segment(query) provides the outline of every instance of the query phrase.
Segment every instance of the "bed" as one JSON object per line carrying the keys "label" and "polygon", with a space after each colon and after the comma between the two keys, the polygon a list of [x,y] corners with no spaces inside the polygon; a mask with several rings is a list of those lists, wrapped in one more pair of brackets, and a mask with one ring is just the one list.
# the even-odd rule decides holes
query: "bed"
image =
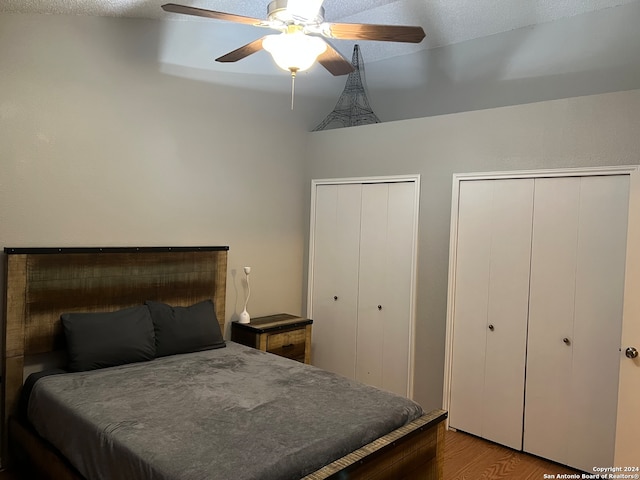
{"label": "bed", "polygon": [[[66,349],[60,318],[61,313],[112,311],[133,308],[150,299],[176,306],[191,306],[212,300],[220,327],[224,333],[227,247],[149,247],[137,248],[5,249],[5,318],[3,340],[2,416],[3,420],[2,466],[25,456],[48,478],[65,479],[104,478],[104,473],[94,469],[97,456],[110,457],[103,447],[80,451],[94,425],[76,425],[69,436],[68,403],[80,404],[81,418],[103,401],[104,391],[112,392],[112,398],[137,398],[133,405],[113,404],[116,412],[131,410],[131,417],[119,413],[114,424],[113,411],[100,428],[115,436],[105,437],[115,457],[124,437],[134,449],[116,462],[137,465],[144,457],[152,458],[141,470],[128,470],[128,478],[184,479],[213,477],[199,467],[202,462],[217,470],[220,478],[251,478],[394,478],[441,479],[445,412],[440,410],[424,413],[406,403],[387,416],[381,414],[387,393],[367,407],[367,388],[324,371],[229,342],[222,348],[173,355],[94,371],[48,376],[36,381],[28,408],[31,422],[19,415],[25,363],[32,357]],[[181,420],[167,431],[163,421],[157,421],[158,413],[146,415],[150,405],[162,405],[164,396],[139,389],[139,397],[117,390],[126,384],[147,385],[162,374],[173,375],[178,371],[183,372],[168,382],[178,392],[196,388],[179,406],[170,406],[172,417],[181,418],[181,411],[205,408],[188,430],[189,443],[179,436],[180,425],[188,425],[189,420]],[[310,393],[311,383],[344,384],[344,404],[355,404],[370,424],[341,428],[346,422],[316,393]],[[139,429],[155,423],[146,433],[157,438],[176,436],[173,442],[158,441],[153,451],[147,444],[137,446]],[[214,368],[219,385],[207,380],[190,387],[181,383],[186,379],[211,378],[211,373],[198,370]],[[96,384],[95,399],[84,389],[82,395],[70,390],[70,384]],[[212,430],[211,425],[219,426],[219,437],[199,437]],[[48,415],[59,422],[39,424]],[[252,371],[253,380],[236,376]],[[305,459],[292,450],[308,450]],[[34,398],[52,397],[41,405]],[[196,397],[206,398],[206,403],[188,400]],[[276,424],[285,424],[277,434]],[[300,440],[307,434],[309,444]],[[157,402],[146,401],[156,395]],[[178,456],[187,463],[179,465]],[[176,442],[182,450],[176,454]],[[270,390],[272,384],[281,389]]]}

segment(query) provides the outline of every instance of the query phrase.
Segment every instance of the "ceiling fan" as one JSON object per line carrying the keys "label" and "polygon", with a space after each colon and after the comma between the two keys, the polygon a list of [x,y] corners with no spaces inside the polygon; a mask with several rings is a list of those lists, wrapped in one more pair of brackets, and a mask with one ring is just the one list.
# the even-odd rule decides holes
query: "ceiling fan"
{"label": "ceiling fan", "polygon": [[269,3],[267,10],[267,19],[263,20],[244,16],[170,3],[161,6],[165,11],[169,12],[223,20],[281,31],[280,35],[268,35],[245,45],[216,59],[219,62],[235,62],[263,49],[271,53],[277,65],[283,69],[290,71],[293,77],[300,71],[308,69],[316,60],[333,75],[345,75],[355,70],[350,62],[322,37],[330,39],[371,40],[397,42],[420,43],[425,36],[424,30],[418,26],[377,25],[367,24],[329,23],[324,21],[323,0],[274,0]]}

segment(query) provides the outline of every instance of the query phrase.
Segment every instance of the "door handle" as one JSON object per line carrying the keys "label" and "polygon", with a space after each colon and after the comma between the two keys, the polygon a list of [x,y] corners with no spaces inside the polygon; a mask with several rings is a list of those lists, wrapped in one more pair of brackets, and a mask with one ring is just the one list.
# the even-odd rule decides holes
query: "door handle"
{"label": "door handle", "polygon": [[637,358],[639,353],[637,349],[633,347],[629,347],[625,350],[625,354],[627,358],[633,359]]}

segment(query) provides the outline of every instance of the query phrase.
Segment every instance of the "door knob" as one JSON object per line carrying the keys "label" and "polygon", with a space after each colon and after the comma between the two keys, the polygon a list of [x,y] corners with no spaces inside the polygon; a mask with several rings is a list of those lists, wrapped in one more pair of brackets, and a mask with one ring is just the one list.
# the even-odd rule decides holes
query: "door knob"
{"label": "door knob", "polygon": [[382,305],[379,305],[377,306],[378,310],[382,310]]}
{"label": "door knob", "polygon": [[495,328],[493,324],[490,324],[488,327],[490,331],[494,331]]}
{"label": "door knob", "polygon": [[638,357],[638,351],[636,348],[632,347],[628,347],[625,351],[625,354],[627,358],[633,359]]}
{"label": "door knob", "polygon": [[333,298],[335,302],[336,301],[338,300],[338,296],[334,296]]}

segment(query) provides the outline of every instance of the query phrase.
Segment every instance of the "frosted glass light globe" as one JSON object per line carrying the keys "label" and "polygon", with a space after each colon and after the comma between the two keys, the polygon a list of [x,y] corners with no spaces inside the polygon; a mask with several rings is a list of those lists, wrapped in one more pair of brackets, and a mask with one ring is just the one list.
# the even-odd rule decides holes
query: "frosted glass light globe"
{"label": "frosted glass light globe", "polygon": [[326,51],[327,45],[322,39],[304,34],[301,30],[290,33],[285,33],[266,36],[263,41],[263,48],[271,54],[276,64],[284,70],[294,72],[306,70],[311,67],[319,55]]}

